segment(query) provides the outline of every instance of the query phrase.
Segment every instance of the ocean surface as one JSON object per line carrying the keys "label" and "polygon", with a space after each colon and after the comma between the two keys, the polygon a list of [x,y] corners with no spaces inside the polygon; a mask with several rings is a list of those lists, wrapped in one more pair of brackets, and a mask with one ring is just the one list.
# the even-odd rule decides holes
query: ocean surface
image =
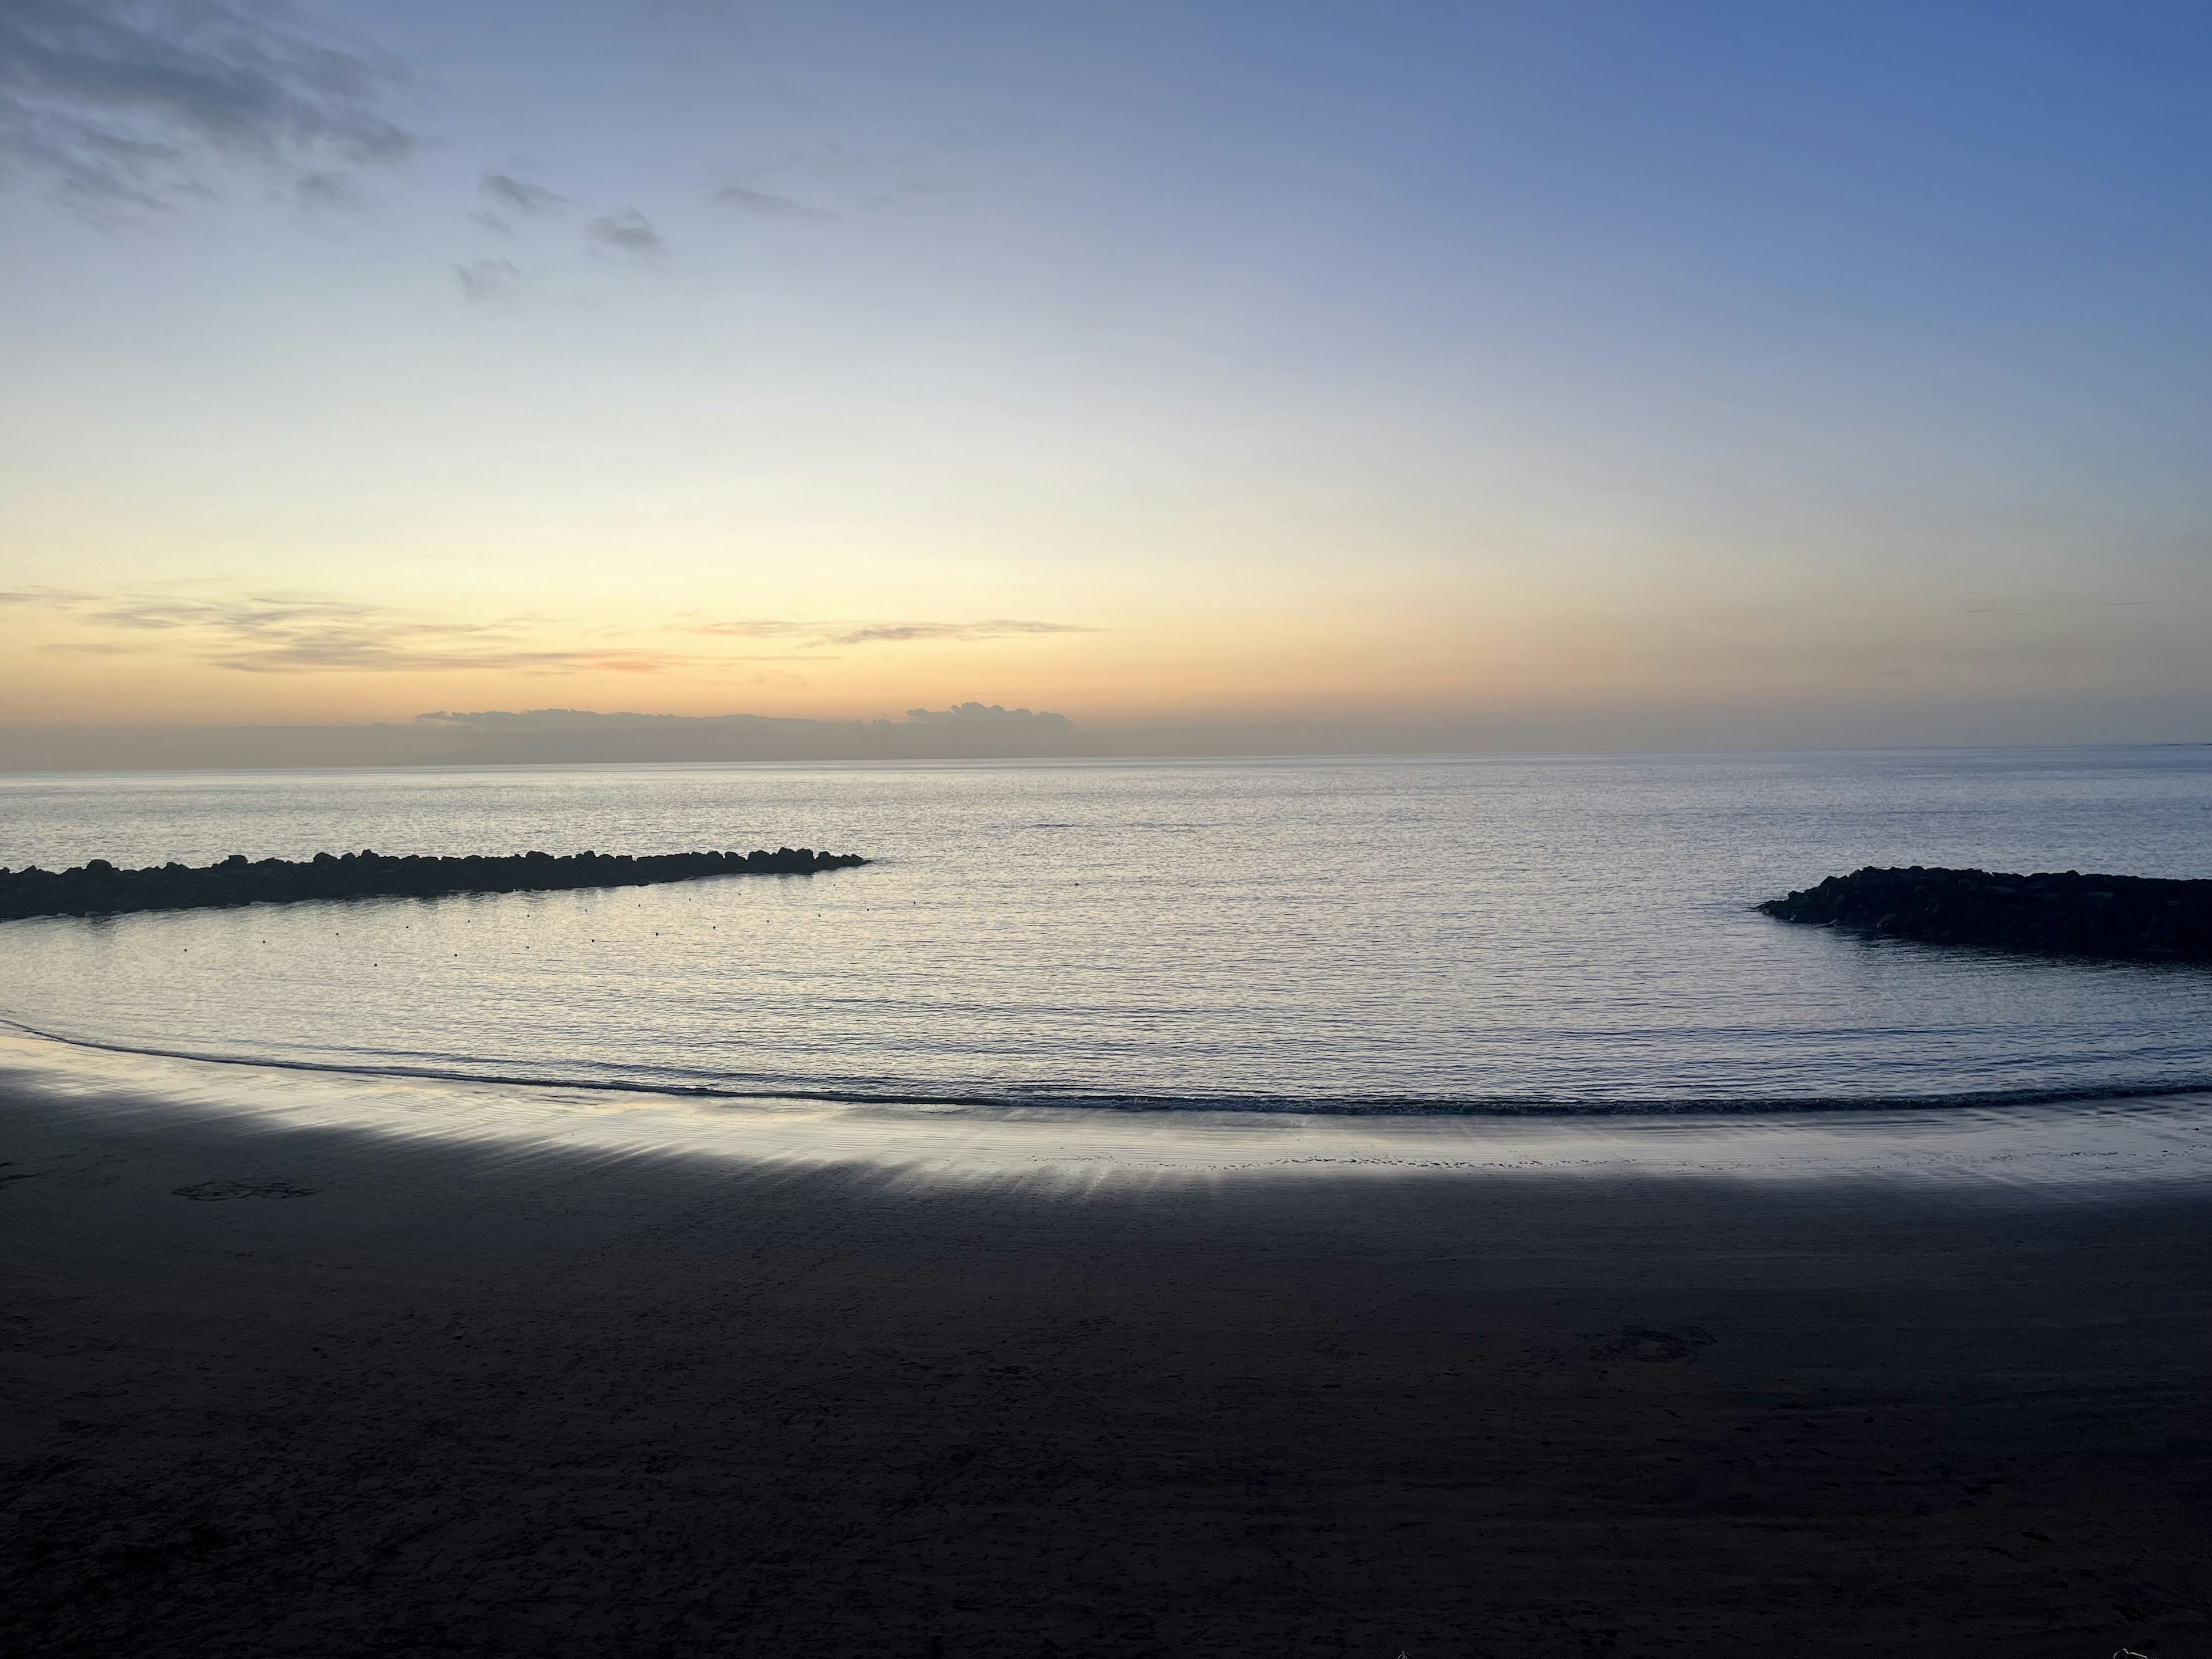
{"label": "ocean surface", "polygon": [[0,778],[0,865],[154,864],[373,848],[380,853],[646,852],[803,845],[869,856],[870,866],[805,877],[738,877],[646,889],[305,904],[0,925],[0,1018],[26,1030],[122,1051],[366,1073],[752,1097],[1390,1114],[1702,1111],[2085,1099],[2212,1087],[2212,969],[2029,958],[1844,936],[1759,916],[1757,901],[1870,863],[2212,877],[2212,746],[1748,755],[800,766],[696,765]]}

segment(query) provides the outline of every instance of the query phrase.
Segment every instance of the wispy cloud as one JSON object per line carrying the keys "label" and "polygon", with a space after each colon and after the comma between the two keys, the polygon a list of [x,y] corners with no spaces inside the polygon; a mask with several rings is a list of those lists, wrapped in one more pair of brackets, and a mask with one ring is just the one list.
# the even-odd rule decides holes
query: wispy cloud
{"label": "wispy cloud", "polygon": [[647,673],[677,668],[712,669],[742,664],[827,662],[832,647],[925,641],[964,641],[1097,631],[1080,625],[1017,619],[971,622],[796,622],[764,619],[672,624],[660,630],[723,640],[776,640],[784,648],[766,653],[666,650],[648,645],[579,642],[606,629],[559,629],[548,618],[520,615],[484,622],[441,620],[387,606],[322,596],[279,593],[100,592],[45,586],[0,591],[0,605],[43,609],[69,618],[90,637],[52,641],[41,649],[81,654],[163,653],[242,672],[497,671],[532,673],[607,672]]}
{"label": "wispy cloud", "polygon": [[749,637],[811,636],[811,643],[823,646],[854,646],[874,643],[945,641],[967,641],[1012,636],[1098,632],[1097,629],[1086,625],[1031,620],[1002,618],[966,623],[925,622],[804,622],[754,619],[686,624],[684,631],[717,635]]}
{"label": "wispy cloud", "polygon": [[545,187],[518,179],[506,173],[488,172],[480,182],[477,191],[497,208],[533,216],[551,212],[567,204],[567,198]]}
{"label": "wispy cloud", "polygon": [[456,264],[454,270],[465,296],[472,301],[497,298],[510,293],[520,282],[520,270],[511,261],[502,258],[487,258]]}
{"label": "wispy cloud", "polygon": [[345,173],[312,168],[301,173],[293,181],[288,194],[301,208],[351,210],[360,208],[364,201],[361,189],[352,176]]}
{"label": "wispy cloud", "polygon": [[245,673],[283,673],[321,671],[398,672],[483,670],[551,673],[585,671],[652,672],[705,660],[695,655],[627,647],[544,648],[532,641],[533,618],[516,617],[481,623],[426,619],[393,608],[325,598],[270,594],[199,597],[159,594],[96,594],[52,588],[0,592],[0,602],[50,607],[97,631],[159,636],[142,642],[99,640],[62,641],[46,648],[103,654],[161,650]]}
{"label": "wispy cloud", "polygon": [[804,204],[786,195],[731,183],[714,192],[714,200],[719,204],[757,216],[792,220],[823,221],[837,217],[832,211]]}
{"label": "wispy cloud", "polygon": [[924,641],[974,641],[1015,635],[1093,632],[1098,630],[1085,626],[1011,619],[998,619],[971,623],[902,623],[863,624],[830,636],[831,642],[846,645]]}
{"label": "wispy cloud", "polygon": [[727,173],[712,199],[723,205],[754,216],[793,220],[823,220],[896,207],[919,198],[943,195],[954,187],[931,152],[919,146],[884,151],[860,150],[834,143],[794,149]]}
{"label": "wispy cloud", "polygon": [[613,251],[638,257],[652,257],[665,252],[665,244],[647,219],[635,209],[628,209],[594,219],[586,227],[586,234],[593,242]]}
{"label": "wispy cloud", "polygon": [[204,175],[211,162],[242,160],[283,173],[303,202],[337,189],[331,160],[365,166],[404,161],[419,141],[387,112],[388,103],[410,78],[402,64],[381,53],[319,38],[308,24],[279,3],[251,6],[231,0],[5,0],[0,6],[0,171],[38,178],[61,194],[94,210],[165,207],[179,197],[210,193]]}

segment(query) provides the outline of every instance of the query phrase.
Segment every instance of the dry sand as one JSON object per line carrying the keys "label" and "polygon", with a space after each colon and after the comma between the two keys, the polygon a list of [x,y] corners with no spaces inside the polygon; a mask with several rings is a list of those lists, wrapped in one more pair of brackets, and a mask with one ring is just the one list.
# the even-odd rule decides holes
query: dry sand
{"label": "dry sand", "polygon": [[1021,1181],[931,1186],[848,1170],[497,1151],[176,1115],[118,1116],[17,1086],[0,1095],[5,1428],[0,1650],[37,1656],[1063,1656],[1977,1655],[2104,1659],[2123,1643],[2162,1659],[2212,1653],[2212,1449],[2203,1416],[2212,1310],[2212,1193],[2000,1189],[1499,1174],[1179,1180],[1071,1192]]}

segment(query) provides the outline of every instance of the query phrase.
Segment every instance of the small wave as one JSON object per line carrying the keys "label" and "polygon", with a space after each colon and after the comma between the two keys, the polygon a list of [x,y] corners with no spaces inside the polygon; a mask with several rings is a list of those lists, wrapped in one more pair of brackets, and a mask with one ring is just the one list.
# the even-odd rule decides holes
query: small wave
{"label": "small wave", "polygon": [[957,1108],[995,1110],[1079,1110],[1139,1113],[1235,1113],[1364,1118],[1648,1116],[1991,1109],[2212,1095],[2212,1079],[2179,1082],[2169,1079],[2033,1089],[1853,1096],[1702,1096],[1582,1098],[1537,1096],[1164,1094],[1132,1091],[1060,1091],[1021,1085],[998,1090],[936,1089],[888,1084],[842,1085],[735,1078],[696,1082],[651,1077],[592,1077],[439,1065],[348,1063],[224,1054],[127,1044],[61,1033],[0,1018],[0,1027],[73,1048],[124,1055],[307,1073],[719,1100]]}

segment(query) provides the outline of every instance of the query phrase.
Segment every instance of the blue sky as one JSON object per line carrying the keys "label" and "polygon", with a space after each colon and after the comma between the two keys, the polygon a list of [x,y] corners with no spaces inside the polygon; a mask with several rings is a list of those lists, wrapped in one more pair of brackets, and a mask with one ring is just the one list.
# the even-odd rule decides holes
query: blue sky
{"label": "blue sky", "polygon": [[426,708],[562,706],[868,716],[971,696],[1099,720],[1413,719],[1653,742],[2191,737],[2212,712],[2196,658],[2207,616],[2207,11],[2179,6],[1030,5],[387,4],[351,10],[33,0],[0,33],[2,486],[19,507],[0,537],[15,645],[0,654],[0,696],[28,720],[404,718]]}

